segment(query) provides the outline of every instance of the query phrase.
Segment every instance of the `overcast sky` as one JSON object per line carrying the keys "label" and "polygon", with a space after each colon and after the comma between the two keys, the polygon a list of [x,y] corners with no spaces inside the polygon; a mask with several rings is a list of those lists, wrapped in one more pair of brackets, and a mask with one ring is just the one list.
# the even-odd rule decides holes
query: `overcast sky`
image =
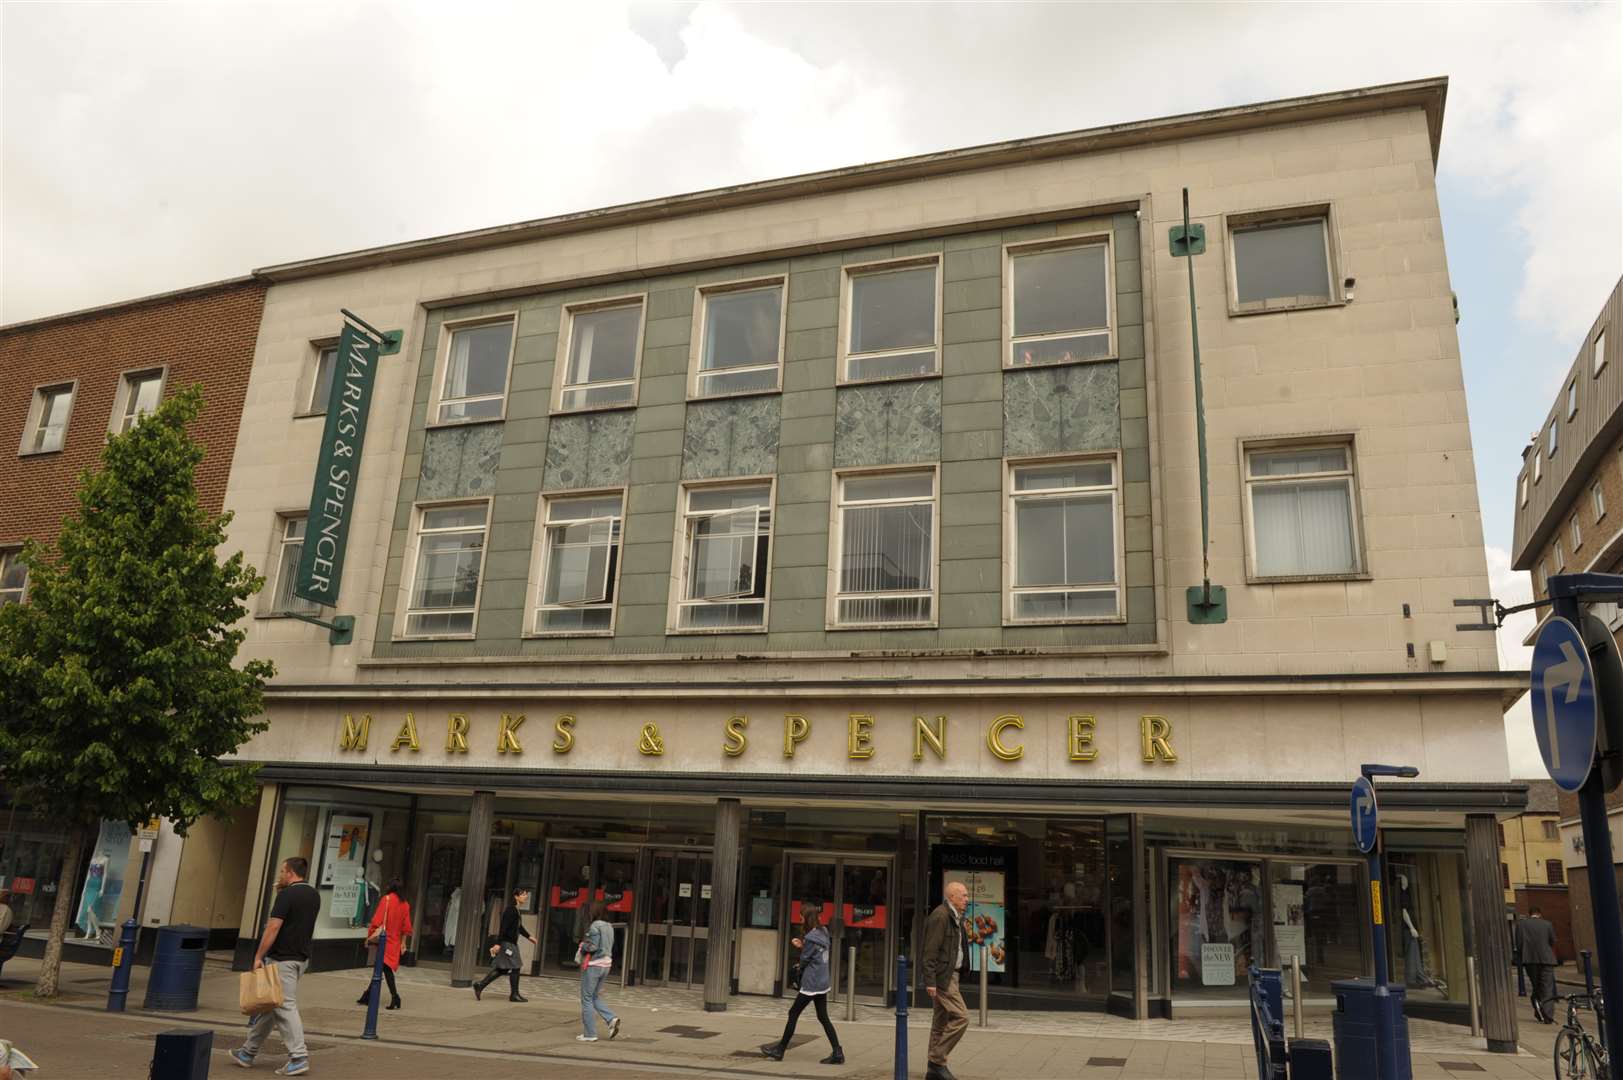
{"label": "overcast sky", "polygon": [[[1501,598],[1527,597],[1526,578],[1508,571],[1512,490],[1522,444],[1540,422],[1587,329],[1623,269],[1623,8],[1617,3],[1556,4],[1070,5],[373,4],[0,4],[0,322],[7,323],[239,274],[277,262],[804,171],[1194,110],[1436,75],[1451,77],[1438,176],[1450,265],[1464,320],[1460,326],[1491,572]],[[1531,776],[1540,768],[1525,714],[1507,720],[1514,771]],[[1500,635],[1505,664],[1526,665],[1515,633]]]}

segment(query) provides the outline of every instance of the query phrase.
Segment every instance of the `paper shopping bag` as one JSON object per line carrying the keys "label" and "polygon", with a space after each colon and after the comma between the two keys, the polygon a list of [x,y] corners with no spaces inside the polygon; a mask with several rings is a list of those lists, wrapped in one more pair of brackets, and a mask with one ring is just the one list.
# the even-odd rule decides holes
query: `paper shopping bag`
{"label": "paper shopping bag", "polygon": [[250,1016],[254,1016],[282,1007],[284,1000],[282,984],[274,962],[266,962],[263,967],[242,973],[240,978],[239,1001],[241,1013]]}

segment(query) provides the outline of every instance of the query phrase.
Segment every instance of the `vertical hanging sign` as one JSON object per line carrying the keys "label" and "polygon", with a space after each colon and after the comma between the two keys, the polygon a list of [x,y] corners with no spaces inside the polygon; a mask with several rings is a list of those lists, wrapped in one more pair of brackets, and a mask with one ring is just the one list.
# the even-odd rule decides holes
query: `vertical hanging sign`
{"label": "vertical hanging sign", "polygon": [[346,320],[339,345],[331,393],[306,526],[306,533],[293,591],[298,597],[331,607],[337,603],[365,433],[383,336],[349,312],[344,312]]}

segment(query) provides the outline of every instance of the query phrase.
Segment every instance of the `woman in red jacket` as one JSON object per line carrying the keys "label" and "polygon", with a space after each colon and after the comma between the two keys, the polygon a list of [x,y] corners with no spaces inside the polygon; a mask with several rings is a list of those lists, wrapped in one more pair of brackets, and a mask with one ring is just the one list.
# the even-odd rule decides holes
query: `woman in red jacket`
{"label": "woman in red jacket", "polygon": [[[398,993],[395,976],[406,941],[412,933],[410,904],[402,897],[402,882],[396,878],[391,880],[378,904],[369,927],[368,944],[375,944],[380,931],[385,935],[385,944],[382,973],[388,984],[391,1000],[387,1008],[392,1010],[401,1008],[401,999]],[[359,1005],[369,1004],[371,983],[358,1000]]]}

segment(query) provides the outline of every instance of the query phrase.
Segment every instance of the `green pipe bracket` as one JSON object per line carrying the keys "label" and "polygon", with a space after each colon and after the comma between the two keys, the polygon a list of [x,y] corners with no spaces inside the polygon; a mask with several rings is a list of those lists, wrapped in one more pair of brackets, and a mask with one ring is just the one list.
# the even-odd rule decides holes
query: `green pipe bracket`
{"label": "green pipe bracket", "polygon": [[1206,250],[1205,226],[1201,224],[1193,224],[1188,227],[1187,235],[1183,225],[1172,226],[1169,231],[1169,244],[1170,254],[1174,257],[1183,257],[1204,254]]}
{"label": "green pipe bracket", "polygon": [[1227,617],[1226,592],[1224,586],[1214,585],[1209,586],[1209,597],[1207,586],[1188,586],[1186,591],[1188,618],[1191,625],[1212,625],[1226,623]]}
{"label": "green pipe bracket", "polygon": [[288,616],[329,630],[329,644],[333,646],[353,644],[354,616],[336,615],[329,621],[292,611],[284,613]]}

